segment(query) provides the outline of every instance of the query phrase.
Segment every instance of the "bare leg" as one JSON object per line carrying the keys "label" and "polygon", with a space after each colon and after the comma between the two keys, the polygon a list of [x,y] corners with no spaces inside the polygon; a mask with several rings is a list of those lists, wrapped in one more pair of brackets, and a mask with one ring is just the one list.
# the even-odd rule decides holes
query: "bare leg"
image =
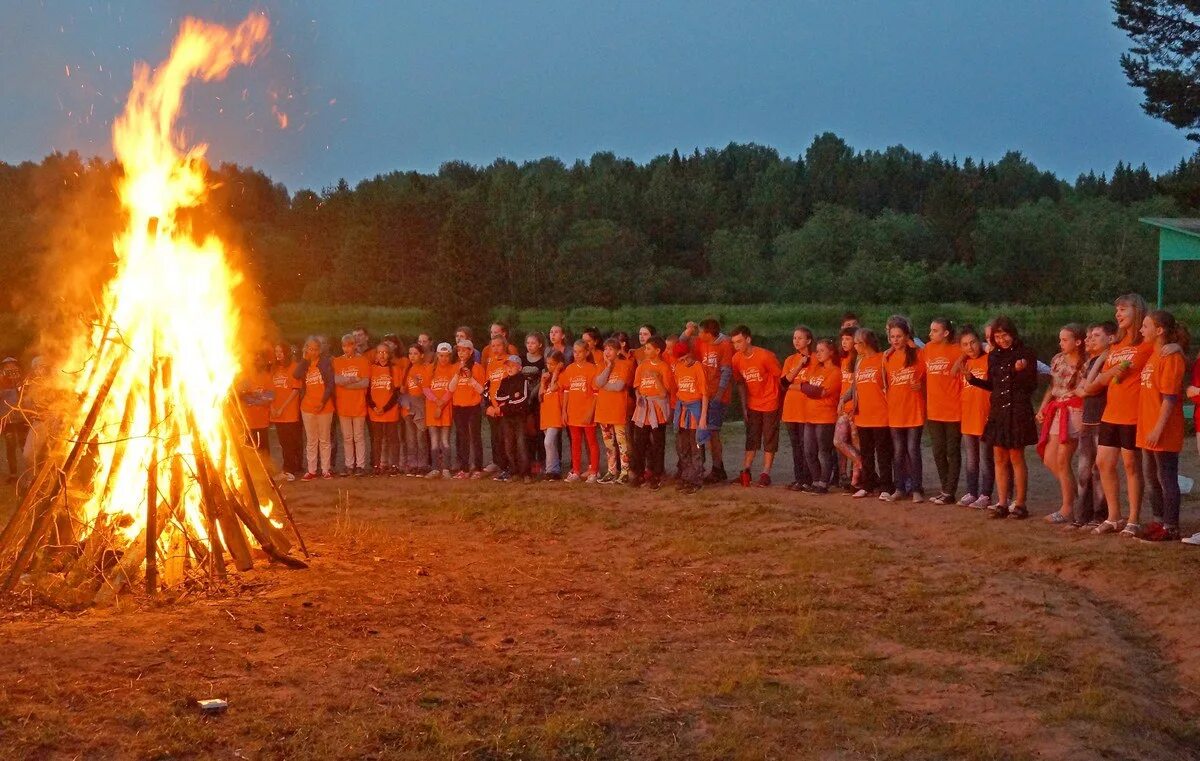
{"label": "bare leg", "polygon": [[999,447],[994,447],[995,476],[997,491],[997,504],[1002,508],[1007,508],[1011,500],[1011,491],[1010,472],[1007,466],[1009,450]]}
{"label": "bare leg", "polygon": [[1025,506],[1026,502],[1028,481],[1028,470],[1025,458],[1025,452],[1024,448],[1008,450],[1008,459],[1012,467],[1015,486],[1015,503],[1020,506]]}
{"label": "bare leg", "polygon": [[1107,520],[1114,523],[1120,521],[1121,514],[1119,480],[1117,465],[1121,452],[1119,448],[1107,446],[1099,446],[1096,462],[1108,509]]}
{"label": "bare leg", "polygon": [[1129,523],[1138,523],[1139,521],[1142,498],[1142,477],[1141,454],[1140,450],[1121,450],[1121,454],[1126,476],[1126,481],[1129,500]]}

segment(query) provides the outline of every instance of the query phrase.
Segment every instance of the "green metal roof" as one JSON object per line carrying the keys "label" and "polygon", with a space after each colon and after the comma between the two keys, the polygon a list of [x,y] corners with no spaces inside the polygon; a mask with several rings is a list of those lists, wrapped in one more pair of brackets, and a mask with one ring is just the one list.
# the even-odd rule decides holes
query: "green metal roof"
{"label": "green metal roof", "polygon": [[1140,222],[1160,228],[1170,230],[1193,237],[1200,238],[1200,218],[1157,218],[1149,217],[1147,218],[1139,218]]}

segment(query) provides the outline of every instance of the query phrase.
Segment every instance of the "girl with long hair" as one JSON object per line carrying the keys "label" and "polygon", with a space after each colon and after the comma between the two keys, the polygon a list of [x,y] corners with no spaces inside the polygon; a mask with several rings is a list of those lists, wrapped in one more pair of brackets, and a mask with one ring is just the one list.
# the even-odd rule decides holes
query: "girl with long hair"
{"label": "girl with long hair", "polygon": [[955,504],[961,467],[962,377],[954,368],[962,359],[962,350],[956,338],[954,323],[946,317],[938,317],[930,322],[929,341],[922,351],[926,375],[927,411],[926,429],[930,436],[934,463],[938,473],[940,486],[939,493],[930,500],[933,504],[946,505]]}
{"label": "girl with long hair", "polygon": [[801,389],[806,380],[811,358],[812,331],[807,326],[801,325],[793,329],[792,340],[794,352],[785,359],[781,371],[781,384],[784,388],[781,420],[788,433],[792,452],[794,480],[787,488],[793,491],[800,491],[811,485],[817,475],[809,470],[809,459],[806,455],[804,429],[808,421],[807,408],[809,400]]}
{"label": "girl with long hair", "polygon": [[1021,342],[1015,323],[1003,314],[992,321],[992,351],[987,354],[987,378],[965,377],[970,385],[990,391],[991,395],[989,414],[983,437],[985,442],[992,447],[999,498],[991,517],[1023,519],[1029,516],[1026,504],[1028,475],[1024,449],[1037,443],[1038,436],[1031,399],[1037,384],[1037,359],[1035,353]]}
{"label": "girl with long hair", "polygon": [[911,323],[904,316],[894,315],[887,322],[889,348],[886,354],[888,424],[892,441],[895,476],[895,492],[880,497],[886,501],[898,501],[910,496],[914,503],[924,503],[921,440],[925,422],[926,410],[924,390],[925,368],[922,351],[916,347]]}
{"label": "girl with long hair", "polygon": [[1061,498],[1060,509],[1046,516],[1046,521],[1053,524],[1066,524],[1070,522],[1077,492],[1072,460],[1082,432],[1082,416],[1083,400],[1077,393],[1085,365],[1083,353],[1084,327],[1072,322],[1059,330],[1059,353],[1051,360],[1051,383],[1036,414],[1036,420],[1042,428],[1037,447],[1040,457],[1059,482]]}
{"label": "girl with long hair", "polygon": [[892,438],[888,427],[887,374],[877,335],[871,329],[859,328],[855,335],[854,348],[859,358],[854,374],[852,398],[854,406],[854,422],[859,432],[862,469],[860,488],[853,494],[853,498],[864,498],[877,491],[881,500],[889,498],[894,489]]}
{"label": "girl with long hair", "polygon": [[1180,539],[1179,522],[1180,501],[1179,474],[1179,460],[1184,438],[1184,422],[1181,397],[1186,369],[1182,353],[1176,352],[1164,356],[1161,349],[1170,344],[1178,345],[1185,353],[1189,340],[1188,332],[1169,311],[1155,309],[1144,318],[1140,331],[1145,341],[1155,347],[1140,375],[1139,403],[1137,423],[1137,445],[1147,456],[1147,484],[1152,506],[1159,508],[1160,522],[1151,523],[1138,537],[1148,541],[1175,541]]}

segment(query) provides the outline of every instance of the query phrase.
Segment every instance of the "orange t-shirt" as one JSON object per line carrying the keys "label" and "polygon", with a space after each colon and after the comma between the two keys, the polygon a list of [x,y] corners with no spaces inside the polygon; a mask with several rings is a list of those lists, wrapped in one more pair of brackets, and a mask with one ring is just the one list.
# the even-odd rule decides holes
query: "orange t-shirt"
{"label": "orange t-shirt", "polygon": [[779,409],[779,396],[781,367],[774,353],[760,347],[752,347],[750,355],[740,352],[735,353],[732,360],[733,371],[745,385],[746,403],[747,409],[760,412],[773,412]]}
{"label": "orange t-shirt", "polygon": [[[595,413],[595,423],[605,425],[623,425],[630,420],[630,398],[629,391],[634,381],[634,364],[632,359],[616,359],[608,381],[623,380],[625,385],[620,391],[614,391],[603,388],[597,390]],[[597,375],[603,371],[604,364],[597,365]]]}
{"label": "orange t-shirt", "polygon": [[[1178,353],[1163,357],[1156,349],[1144,366],[1140,375],[1139,410],[1137,422],[1136,443],[1139,448],[1162,452],[1181,452],[1183,443],[1184,421],[1182,408],[1185,370],[1184,358]],[[1174,395],[1176,399],[1157,444],[1151,447],[1145,439],[1158,422],[1163,396]]]}
{"label": "orange t-shirt", "polygon": [[[447,395],[450,380],[458,370],[454,364],[444,365],[439,363],[426,375],[424,388],[432,391],[440,402]],[[437,412],[437,403],[430,399],[426,398],[426,427],[450,427],[453,419],[452,403],[447,403],[444,407],[440,416]]]}
{"label": "orange t-shirt", "polygon": [[[409,393],[407,384],[408,372],[411,363],[407,357],[398,357],[393,359],[393,366],[397,385],[401,390],[402,395]],[[398,406],[401,418],[405,417],[411,414],[409,407],[400,403]]]}
{"label": "orange t-shirt", "polygon": [[888,416],[887,393],[885,387],[885,371],[883,353],[878,353],[870,357],[861,357],[855,375],[855,382],[857,398],[857,410],[854,421],[858,427],[883,428],[888,426]]}
{"label": "orange t-shirt", "polygon": [[596,392],[592,382],[600,369],[594,364],[585,362],[574,362],[567,366],[560,375],[559,384],[566,396],[567,426],[589,426],[595,423],[593,415]]}
{"label": "orange t-shirt", "polygon": [[[796,374],[795,378],[788,387],[783,398],[781,421],[785,423],[801,423],[810,422],[807,418],[807,407],[810,400],[799,388],[805,381],[812,364],[815,360],[809,359],[810,366],[802,368]],[[782,378],[790,375],[805,358],[811,356],[794,353],[785,359],[780,376]]]}
{"label": "orange t-shirt", "polygon": [[928,343],[923,350],[925,365],[927,396],[927,416],[929,420],[944,422],[957,422],[961,420],[962,410],[961,396],[963,383],[961,376],[952,372],[953,366],[963,354],[961,347],[954,343]]}
{"label": "orange t-shirt", "polygon": [[410,363],[407,371],[405,375],[405,387],[410,399],[414,403],[424,402],[423,392],[431,367],[428,363],[423,363],[416,365]]}
{"label": "orange t-shirt", "polygon": [[541,395],[539,420],[541,429],[560,428],[564,426],[563,412],[562,408],[563,396],[561,385],[565,368],[559,372],[558,380],[559,388],[552,392],[548,390],[550,374],[544,376]]}
{"label": "orange t-shirt", "polygon": [[670,366],[660,358],[656,360],[643,360],[637,367],[634,379],[634,386],[639,396],[657,396],[657,385],[651,371],[657,371],[661,377],[661,383],[669,398],[675,384],[674,377]]}
{"label": "orange t-shirt", "polygon": [[839,398],[841,394],[842,372],[840,367],[836,365],[817,365],[813,365],[804,370],[807,376],[806,381],[811,384],[823,388],[823,396],[817,400],[806,397],[807,403],[805,410],[807,418],[805,422],[815,424],[833,424],[837,422]]}
{"label": "orange t-shirt", "polygon": [[480,357],[480,362],[485,368],[489,368],[491,362],[498,361],[502,363],[509,355],[520,355],[517,347],[509,343],[506,348],[506,353],[504,356],[496,357],[492,355],[490,342],[481,350]]}
{"label": "orange t-shirt", "polygon": [[507,357],[488,359],[484,363],[487,381],[487,385],[489,399],[494,399],[500,383],[505,376],[505,372],[504,367]]}
{"label": "orange t-shirt", "polygon": [[[470,379],[460,376],[452,394],[452,405],[460,407],[479,406],[482,402],[482,394],[474,389],[468,380],[472,379],[485,388],[487,380],[483,368],[480,363],[473,363],[470,372]],[[456,375],[460,373],[463,367],[462,362],[454,365]],[[503,371],[503,361],[500,365]]]}
{"label": "orange t-shirt", "polygon": [[[693,341],[693,354],[700,363],[705,367],[707,384],[710,394],[715,393],[718,388],[722,369],[732,366],[733,351],[731,342],[727,339],[722,341],[708,342],[696,337]],[[731,402],[733,382],[732,377],[720,399],[713,400],[727,405]]]}
{"label": "orange t-shirt", "polygon": [[708,395],[707,376],[706,368],[698,362],[694,362],[690,367],[683,362],[677,362],[673,369],[675,384],[675,391],[678,401],[688,403],[698,401]]}
{"label": "orange t-shirt", "polygon": [[[252,430],[258,430],[268,428],[271,422],[269,405],[250,405],[242,404],[248,427]],[[261,394],[274,389],[273,377],[267,369],[259,371],[252,371],[245,380],[244,390],[250,393]]]}
{"label": "orange t-shirt", "polygon": [[913,365],[905,367],[905,351],[892,351],[885,361],[888,380],[887,396],[888,418],[888,426],[894,428],[923,427],[926,418],[924,393],[915,389],[925,376],[925,369],[921,351],[917,350],[917,356]]}
{"label": "orange t-shirt", "polygon": [[276,416],[272,416],[270,421],[278,423],[294,423],[300,421],[300,397],[298,393],[288,402],[288,398],[296,391],[303,387],[303,383],[292,376],[296,366],[294,362],[285,367],[275,366],[272,371],[272,383],[275,393],[275,398],[272,403],[272,408],[279,407],[280,413]]}
{"label": "orange t-shirt", "polygon": [[326,387],[317,362],[310,362],[304,380],[304,394],[301,404],[301,410],[310,414],[324,414],[333,412],[334,408],[333,397],[323,404],[321,403],[326,391]]}
{"label": "orange t-shirt", "polygon": [[1140,375],[1155,348],[1150,342],[1144,341],[1137,345],[1133,345],[1131,336],[1127,335],[1121,342],[1112,345],[1102,370],[1106,371],[1121,362],[1128,361],[1132,364],[1119,382],[1110,383],[1104,413],[1100,422],[1123,425],[1136,425],[1138,421],[1139,400],[1141,384]]}
{"label": "orange t-shirt", "polygon": [[376,422],[397,422],[400,417],[400,407],[398,403],[384,413],[383,408],[392,398],[395,390],[403,381],[403,376],[399,368],[393,364],[382,366],[373,362],[370,368],[370,381],[369,396],[375,408],[368,408],[368,415],[370,420]]}
{"label": "orange t-shirt", "polygon": [[[350,389],[340,386],[335,386],[334,399],[338,415],[344,417],[361,417],[366,415],[366,397],[369,389]],[[332,359],[334,374],[359,378],[368,378],[370,373],[370,362],[364,355],[357,355],[353,357],[343,355]]]}
{"label": "orange t-shirt", "polygon": [[[984,389],[973,386],[960,379],[963,386],[961,390],[961,433],[965,435],[982,436],[990,413],[991,393]],[[964,367],[969,374],[979,380],[987,380],[988,358],[987,354],[981,353],[979,357],[972,359],[968,358],[964,359]]]}

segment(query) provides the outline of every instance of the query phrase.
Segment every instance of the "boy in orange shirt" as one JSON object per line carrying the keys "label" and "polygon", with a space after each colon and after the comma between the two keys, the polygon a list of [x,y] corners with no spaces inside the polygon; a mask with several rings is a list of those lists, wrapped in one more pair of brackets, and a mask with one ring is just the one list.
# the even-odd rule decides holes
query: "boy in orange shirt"
{"label": "boy in orange shirt", "polygon": [[675,384],[675,406],[676,446],[678,462],[679,488],[684,494],[694,494],[702,486],[703,466],[700,459],[701,448],[708,437],[707,415],[709,403],[705,369],[684,342],[680,341],[675,344],[673,352],[676,359],[673,369]]}
{"label": "boy in orange shirt", "polygon": [[750,329],[744,325],[738,325],[730,336],[733,349],[732,368],[741,390],[746,422],[745,453],[739,481],[744,488],[752,484],[750,469],[759,449],[764,450],[763,469],[758,480],[758,486],[766,487],[771,485],[770,471],[778,448],[780,420],[780,388],[781,366],[775,354],[766,349],[754,346]]}
{"label": "boy in orange shirt", "polygon": [[642,347],[644,359],[637,367],[633,382],[636,393],[636,405],[632,418],[633,448],[630,465],[633,474],[630,486],[648,485],[653,491],[661,488],[665,467],[665,449],[666,427],[670,421],[669,393],[674,384],[671,369],[660,356],[666,345],[662,337],[651,335]]}
{"label": "boy in orange shirt", "polygon": [[370,361],[358,351],[358,344],[353,334],[345,334],[342,339],[343,355],[332,360],[335,386],[334,400],[343,442],[344,475],[364,476],[369,456],[366,441],[366,399],[370,383]]}

